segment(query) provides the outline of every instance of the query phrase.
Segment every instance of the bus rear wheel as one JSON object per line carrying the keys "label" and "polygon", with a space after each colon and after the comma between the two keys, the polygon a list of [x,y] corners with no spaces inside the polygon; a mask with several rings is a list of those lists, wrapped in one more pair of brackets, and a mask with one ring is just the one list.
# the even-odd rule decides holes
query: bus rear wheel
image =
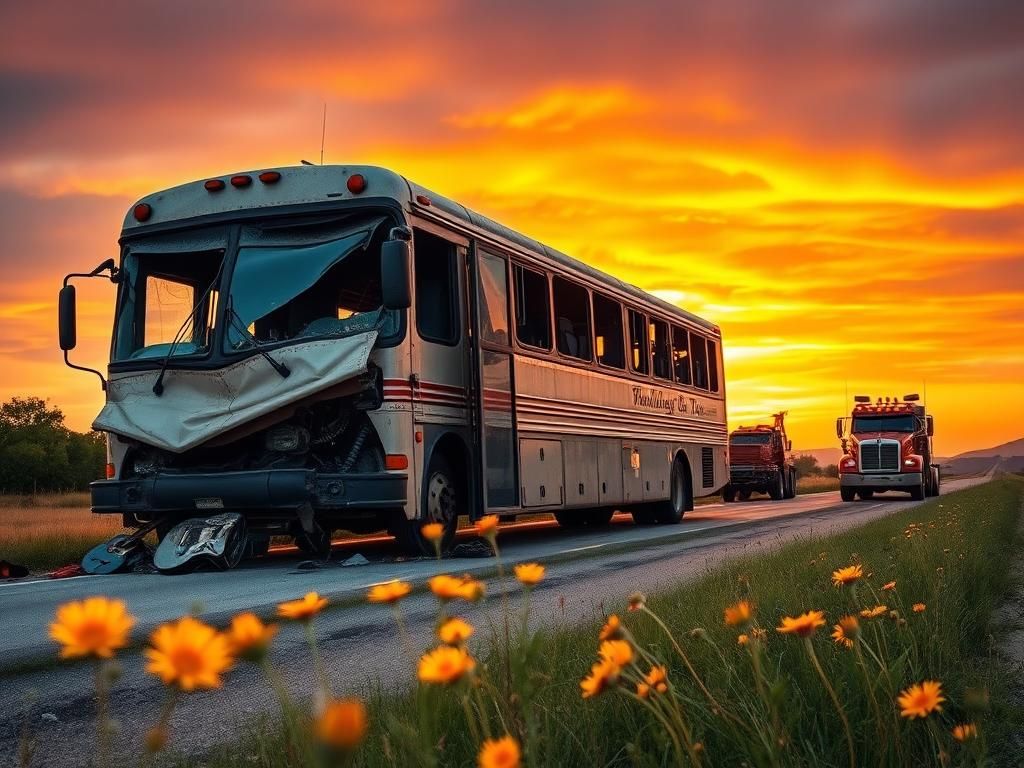
{"label": "bus rear wheel", "polygon": [[735,501],[736,495],[736,490],[730,485],[726,485],[723,489],[722,493],[723,501],[727,503],[731,503]]}
{"label": "bus rear wheel", "polygon": [[688,491],[686,477],[686,473],[681,461],[677,458],[673,462],[670,477],[670,495],[668,500],[658,503],[655,507],[655,521],[662,524],[675,524],[681,521],[688,507]]}

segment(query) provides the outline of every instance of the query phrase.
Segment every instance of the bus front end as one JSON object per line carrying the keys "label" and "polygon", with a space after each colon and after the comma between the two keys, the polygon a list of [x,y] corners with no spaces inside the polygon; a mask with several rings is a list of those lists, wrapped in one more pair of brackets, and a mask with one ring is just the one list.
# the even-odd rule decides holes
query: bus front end
{"label": "bus front end", "polygon": [[[409,377],[405,311],[409,304],[409,232],[402,207],[409,188],[401,177],[382,169],[313,166],[271,169],[197,181],[145,197],[128,212],[122,233],[120,258],[78,278],[108,271],[117,291],[111,354],[104,383],[106,401],[93,426],[108,436],[108,478],[91,484],[93,512],[122,514],[126,526],[153,528],[161,539],[185,519],[228,513],[242,516],[250,553],[265,551],[272,535],[293,535],[301,550],[323,557],[330,551],[330,532],[340,528],[360,532],[384,529],[397,517],[404,518],[410,490],[411,425],[383,409],[383,379]],[[61,295],[61,345],[66,355],[75,346],[74,288],[66,278]]]}

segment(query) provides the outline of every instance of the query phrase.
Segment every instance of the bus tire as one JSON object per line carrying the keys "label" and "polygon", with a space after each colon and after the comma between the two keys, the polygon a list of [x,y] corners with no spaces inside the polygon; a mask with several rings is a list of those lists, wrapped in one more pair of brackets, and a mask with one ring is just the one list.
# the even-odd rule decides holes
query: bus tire
{"label": "bus tire", "polygon": [[781,500],[785,494],[785,481],[783,471],[778,471],[773,479],[769,488],[769,496],[774,501]]}
{"label": "bus tire", "polygon": [[739,499],[745,502],[750,500],[751,496],[751,491],[747,490],[743,490],[738,493]]}
{"label": "bus tire", "polygon": [[635,524],[644,526],[653,525],[658,523],[656,511],[649,505],[641,505],[630,509]]}
{"label": "bus tire", "polygon": [[681,521],[688,507],[688,493],[686,472],[680,459],[676,458],[673,462],[670,474],[670,495],[668,499],[655,505],[655,521],[662,524],[675,524]]}
{"label": "bus tire", "polygon": [[722,493],[723,501],[727,503],[731,503],[735,501],[736,495],[736,490],[730,485],[726,485],[723,489]]}
{"label": "bus tire", "polygon": [[390,531],[404,553],[410,556],[435,556],[434,544],[423,537],[421,532],[422,526],[428,523],[441,523],[444,529],[440,544],[441,552],[447,552],[454,540],[460,515],[465,505],[465,500],[460,497],[460,486],[449,461],[443,453],[435,452],[425,475],[421,506],[422,518],[410,520],[403,514],[396,516]]}

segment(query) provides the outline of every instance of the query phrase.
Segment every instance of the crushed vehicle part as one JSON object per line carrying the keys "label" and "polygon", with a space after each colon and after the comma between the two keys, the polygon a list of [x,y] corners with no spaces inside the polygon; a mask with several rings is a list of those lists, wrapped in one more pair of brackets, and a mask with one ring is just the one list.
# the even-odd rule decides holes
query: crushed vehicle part
{"label": "crushed vehicle part", "polygon": [[153,556],[153,563],[159,571],[165,573],[178,573],[191,571],[207,565],[222,570],[227,570],[236,566],[244,554],[247,541],[244,516],[237,513],[225,513],[204,518],[190,518],[175,525],[160,542]]}
{"label": "crushed vehicle part", "polygon": [[130,570],[137,564],[149,558],[150,552],[142,537],[148,530],[148,526],[141,536],[137,533],[130,535],[120,534],[105,542],[96,546],[85,554],[81,562],[82,569],[86,574],[101,575],[111,574]]}

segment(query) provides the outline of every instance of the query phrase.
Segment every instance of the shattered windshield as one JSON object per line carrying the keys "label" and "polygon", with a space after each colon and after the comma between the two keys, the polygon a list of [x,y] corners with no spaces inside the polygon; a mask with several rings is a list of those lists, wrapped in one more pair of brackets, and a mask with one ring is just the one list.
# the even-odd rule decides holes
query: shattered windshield
{"label": "shattered windshield", "polygon": [[730,437],[730,445],[765,445],[769,443],[770,439],[770,434],[738,434]]}
{"label": "shattered windshield", "polygon": [[225,252],[217,238],[179,239],[172,241],[153,240],[135,247],[124,257],[112,357],[116,361],[162,358],[173,349],[173,357],[202,354],[210,350],[218,299],[217,285]]}
{"label": "shattered windshield", "polygon": [[228,296],[225,342],[226,351],[237,351],[260,345],[314,337],[344,335],[372,329],[380,322],[394,321],[393,313],[383,313],[380,280],[380,242],[383,236],[380,216],[342,225],[336,222],[268,229],[244,228]]}

